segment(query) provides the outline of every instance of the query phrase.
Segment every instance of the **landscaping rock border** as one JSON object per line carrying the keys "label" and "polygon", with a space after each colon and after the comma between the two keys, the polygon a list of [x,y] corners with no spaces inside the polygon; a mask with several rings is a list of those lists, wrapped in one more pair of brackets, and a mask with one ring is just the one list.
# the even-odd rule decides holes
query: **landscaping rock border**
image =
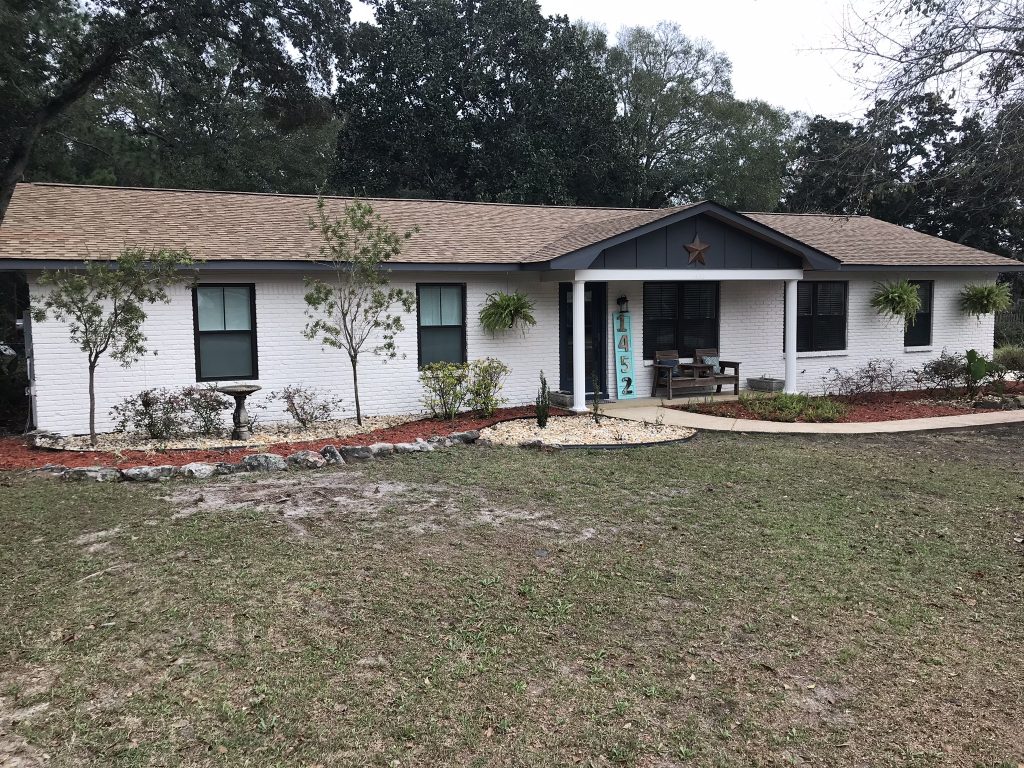
{"label": "landscaping rock border", "polygon": [[51,464],[34,471],[53,475],[67,481],[126,482],[159,482],[177,478],[204,479],[218,475],[242,473],[311,470],[333,465],[365,462],[396,454],[426,452],[445,447],[476,444],[481,439],[479,430],[469,430],[427,440],[419,438],[414,443],[376,443],[366,446],[342,446],[326,445],[319,451],[301,450],[287,456],[273,453],[257,453],[246,456],[238,463],[221,462],[217,463],[195,462],[178,467],[168,465],[140,466],[123,469],[99,466],[69,468],[58,464]]}

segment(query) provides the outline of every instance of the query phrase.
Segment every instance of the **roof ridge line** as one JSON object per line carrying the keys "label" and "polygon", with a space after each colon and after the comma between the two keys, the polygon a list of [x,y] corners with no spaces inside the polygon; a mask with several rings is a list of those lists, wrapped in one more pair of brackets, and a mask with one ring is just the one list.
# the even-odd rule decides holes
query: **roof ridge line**
{"label": "roof ridge line", "polygon": [[[598,206],[531,203],[521,203],[431,198],[366,196],[354,195],[338,195],[332,194],[323,196],[327,200],[357,200],[392,202],[406,202],[485,206],[519,208],[531,208],[572,210],[621,211],[626,213],[675,209],[677,206],[665,208],[641,208],[614,206]],[[182,188],[172,187],[154,187],[89,184],[76,184],[64,182],[34,181],[32,182],[20,182],[17,186],[58,187],[76,189],[98,189],[116,191],[161,192],[216,195],[239,195],[261,197],[317,199],[322,196],[307,193],[294,193]]]}

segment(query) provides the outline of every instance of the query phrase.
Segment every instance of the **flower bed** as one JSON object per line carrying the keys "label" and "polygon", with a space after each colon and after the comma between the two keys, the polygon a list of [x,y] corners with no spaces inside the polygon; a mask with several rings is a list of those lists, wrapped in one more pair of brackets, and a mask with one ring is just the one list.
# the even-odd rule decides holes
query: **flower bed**
{"label": "flower bed", "polygon": [[375,431],[332,440],[317,439],[229,448],[207,448],[143,451],[134,450],[114,451],[60,451],[29,447],[24,436],[0,438],[0,470],[16,470],[37,469],[50,464],[60,464],[68,467],[107,466],[122,469],[145,465],[159,464],[179,467],[193,462],[238,462],[244,457],[258,452],[289,453],[305,450],[319,450],[327,443],[339,446],[381,443],[412,443],[418,438],[427,440],[457,432],[482,429],[502,421],[533,416],[534,406],[500,409],[491,417],[485,418],[467,414],[450,421],[423,419],[408,422]]}
{"label": "flower bed", "polygon": [[[839,423],[873,422],[960,415],[976,411],[974,404],[971,400],[939,399],[921,391],[906,391],[893,393],[880,393],[852,396],[834,396],[827,399],[842,405],[842,415],[832,420]],[[783,420],[766,418],[750,407],[742,399],[738,401],[697,403],[666,407],[709,415],[749,420]],[[798,422],[817,420],[797,417]],[[812,402],[823,398],[809,398]]]}
{"label": "flower bed", "polygon": [[503,422],[482,430],[480,439],[495,444],[537,447],[546,446],[602,446],[658,443],[686,439],[695,434],[694,429],[608,417],[603,417],[600,424],[596,424],[590,415],[572,416],[552,417],[545,428],[539,428],[534,419],[521,419]]}
{"label": "flower bed", "polygon": [[140,452],[150,453],[172,450],[234,449],[258,450],[263,447],[312,442],[334,442],[375,434],[411,422],[421,421],[423,417],[413,416],[364,417],[362,426],[353,418],[324,421],[308,428],[302,428],[292,421],[262,425],[249,440],[241,441],[232,439],[229,432],[223,436],[198,436],[156,440],[141,435],[119,432],[98,434],[98,444],[94,449],[90,444],[88,435],[57,437],[51,441],[43,437],[36,439],[36,447],[109,453]]}

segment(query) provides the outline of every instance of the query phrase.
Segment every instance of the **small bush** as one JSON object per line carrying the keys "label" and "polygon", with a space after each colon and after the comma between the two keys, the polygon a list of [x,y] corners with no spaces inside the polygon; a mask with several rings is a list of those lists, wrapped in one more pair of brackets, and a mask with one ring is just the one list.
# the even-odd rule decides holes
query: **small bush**
{"label": "small bush", "polygon": [[424,390],[423,399],[424,406],[433,417],[452,420],[458,415],[469,396],[470,370],[469,365],[444,362],[436,362],[424,366],[420,372],[419,379]]}
{"label": "small bush", "polygon": [[921,386],[928,390],[930,394],[941,393],[948,396],[955,394],[957,390],[967,386],[968,371],[967,360],[963,355],[943,350],[939,357],[923,364],[918,372],[918,380]]}
{"label": "small bush", "polygon": [[804,394],[784,394],[748,395],[741,395],[740,403],[759,418],[770,421],[793,422],[800,420],[808,422],[835,422],[846,414],[846,407],[841,403],[826,397],[814,397]]}
{"label": "small bush", "polygon": [[303,386],[286,386],[282,390],[271,392],[270,398],[282,401],[286,411],[298,425],[304,428],[309,428],[321,423],[332,419],[342,404],[342,399],[323,394],[312,388]]}
{"label": "small bush", "polygon": [[467,399],[470,409],[477,412],[486,417],[490,417],[507,400],[499,395],[504,380],[510,372],[510,368],[498,359],[488,358],[473,361],[470,365],[470,378],[468,386]]}
{"label": "small bush", "polygon": [[225,410],[233,405],[231,401],[212,387],[195,385],[182,388],[153,388],[127,398],[111,409],[117,431],[138,433],[155,440],[163,440],[194,436],[212,436],[221,434],[224,429]]}
{"label": "small bush", "polygon": [[893,359],[871,359],[864,366],[848,371],[842,371],[836,367],[829,368],[823,380],[823,388],[826,395],[853,396],[876,393],[892,393],[910,388],[917,381],[914,371],[900,370]]}
{"label": "small bush", "polygon": [[1009,371],[1019,374],[1024,373],[1024,346],[1004,346],[995,350],[993,357],[994,362],[995,362]]}
{"label": "small bush", "polygon": [[191,428],[194,433],[203,436],[221,435],[225,428],[225,409],[233,408],[233,400],[218,392],[211,386],[191,386],[183,389],[183,393],[188,408],[192,415]]}
{"label": "small bush", "polygon": [[546,428],[549,419],[551,403],[550,392],[543,370],[540,373],[540,385],[535,402],[536,408],[536,420],[539,427]]}

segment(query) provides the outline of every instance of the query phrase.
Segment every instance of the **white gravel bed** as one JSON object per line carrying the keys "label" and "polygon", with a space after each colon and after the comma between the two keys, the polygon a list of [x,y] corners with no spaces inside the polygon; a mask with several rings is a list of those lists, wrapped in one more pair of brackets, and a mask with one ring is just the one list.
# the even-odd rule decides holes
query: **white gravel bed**
{"label": "white gravel bed", "polygon": [[37,438],[36,443],[41,447],[76,450],[122,451],[126,450],[153,451],[159,450],[246,447],[256,448],[277,443],[325,440],[347,437],[387,428],[422,418],[420,415],[364,417],[362,427],[352,418],[325,422],[305,430],[290,422],[273,423],[260,426],[249,441],[231,440],[229,426],[223,437],[195,437],[162,441],[153,440],[136,434],[118,433],[100,434],[98,444],[94,449],[90,444],[88,435],[64,437],[49,440]]}
{"label": "white gravel bed", "polygon": [[607,417],[602,417],[600,425],[595,424],[592,416],[551,417],[545,429],[538,428],[535,419],[520,419],[504,422],[481,430],[481,439],[502,445],[519,445],[540,442],[549,445],[608,445],[664,442],[688,438],[696,432],[689,428]]}

